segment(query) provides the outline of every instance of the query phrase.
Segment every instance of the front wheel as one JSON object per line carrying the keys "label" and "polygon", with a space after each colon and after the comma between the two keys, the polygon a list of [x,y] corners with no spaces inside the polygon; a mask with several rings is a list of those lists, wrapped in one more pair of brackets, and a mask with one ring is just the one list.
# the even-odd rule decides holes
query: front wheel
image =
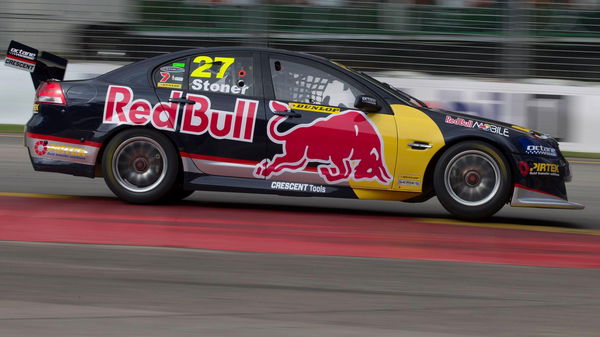
{"label": "front wheel", "polygon": [[122,200],[133,203],[151,203],[156,202],[168,196],[176,184],[179,170],[179,160],[177,152],[168,138],[157,131],[146,129],[128,129],[116,135],[108,144],[103,154],[102,165],[105,181],[109,188]]}
{"label": "front wheel", "polygon": [[475,141],[456,144],[443,153],[436,165],[434,175],[434,188],[440,202],[446,210],[458,217],[471,220],[489,217],[501,209],[508,200],[511,187],[511,177],[507,162],[502,153],[493,146],[484,142]]}

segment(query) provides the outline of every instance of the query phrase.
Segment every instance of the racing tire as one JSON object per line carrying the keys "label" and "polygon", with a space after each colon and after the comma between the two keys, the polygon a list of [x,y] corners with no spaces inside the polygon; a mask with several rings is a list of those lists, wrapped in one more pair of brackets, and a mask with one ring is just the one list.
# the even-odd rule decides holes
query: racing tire
{"label": "racing tire", "polygon": [[127,202],[139,204],[153,203],[162,200],[172,192],[177,184],[180,166],[180,161],[175,147],[167,137],[159,132],[148,129],[135,128],[126,130],[116,135],[107,145],[102,158],[102,167],[106,184],[119,198]]}
{"label": "racing tire", "polygon": [[496,213],[508,202],[511,190],[511,173],[507,161],[502,153],[495,147],[487,143],[478,141],[457,143],[444,152],[436,164],[434,174],[434,189],[440,202],[448,212],[457,217],[468,220],[474,220],[488,217]]}

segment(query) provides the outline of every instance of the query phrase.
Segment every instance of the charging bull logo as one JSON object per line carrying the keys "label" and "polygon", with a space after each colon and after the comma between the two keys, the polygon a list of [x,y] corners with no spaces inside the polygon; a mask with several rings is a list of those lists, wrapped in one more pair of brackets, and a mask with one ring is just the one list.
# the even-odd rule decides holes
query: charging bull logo
{"label": "charging bull logo", "polygon": [[[328,183],[337,183],[350,180],[375,180],[382,184],[386,185],[390,183],[392,178],[385,164],[383,146],[383,142],[379,133],[374,125],[361,111],[348,110],[337,114],[333,114],[324,118],[319,118],[309,124],[298,125],[285,132],[281,133],[276,129],[287,116],[275,116],[269,120],[267,130],[269,138],[274,142],[283,145],[283,153],[275,155],[271,160],[265,159],[257,165],[254,172],[255,176],[268,178],[287,172],[296,172],[304,170],[310,162],[321,163],[317,168],[318,174]],[[270,107],[273,112],[290,110],[288,105],[271,100]]]}

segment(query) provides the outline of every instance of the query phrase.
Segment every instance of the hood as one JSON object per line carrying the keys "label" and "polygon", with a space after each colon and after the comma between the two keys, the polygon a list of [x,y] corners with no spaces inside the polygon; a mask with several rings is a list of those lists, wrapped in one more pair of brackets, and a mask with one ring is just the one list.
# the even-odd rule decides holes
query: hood
{"label": "hood", "polygon": [[432,109],[431,111],[446,115],[450,115],[453,117],[458,117],[462,118],[466,120],[470,120],[482,122],[499,126],[513,130],[518,131],[525,133],[531,132],[532,130],[526,128],[503,122],[496,120],[481,117],[452,111],[441,109]]}

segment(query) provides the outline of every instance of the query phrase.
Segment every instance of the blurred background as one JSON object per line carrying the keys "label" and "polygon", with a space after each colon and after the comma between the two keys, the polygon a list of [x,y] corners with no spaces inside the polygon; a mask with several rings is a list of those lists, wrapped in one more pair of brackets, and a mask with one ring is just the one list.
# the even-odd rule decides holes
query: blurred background
{"label": "blurred background", "polygon": [[[600,142],[600,136],[588,125],[600,121],[594,109],[600,102],[596,95],[600,78],[600,0],[546,0],[542,1],[492,0],[378,0],[364,1],[342,0],[170,0],[120,0],[88,1],[84,0],[26,1],[0,0],[0,29],[3,33],[0,46],[5,49],[11,39],[66,57],[71,63],[71,78],[77,77],[77,62],[89,63],[81,72],[104,72],[108,68],[163,53],[198,47],[243,45],[279,48],[316,54],[364,71],[371,72],[436,106],[523,125],[549,133],[560,139],[567,150],[594,152]],[[0,112],[0,123],[25,122]],[[89,62],[102,63],[92,67]]]}

